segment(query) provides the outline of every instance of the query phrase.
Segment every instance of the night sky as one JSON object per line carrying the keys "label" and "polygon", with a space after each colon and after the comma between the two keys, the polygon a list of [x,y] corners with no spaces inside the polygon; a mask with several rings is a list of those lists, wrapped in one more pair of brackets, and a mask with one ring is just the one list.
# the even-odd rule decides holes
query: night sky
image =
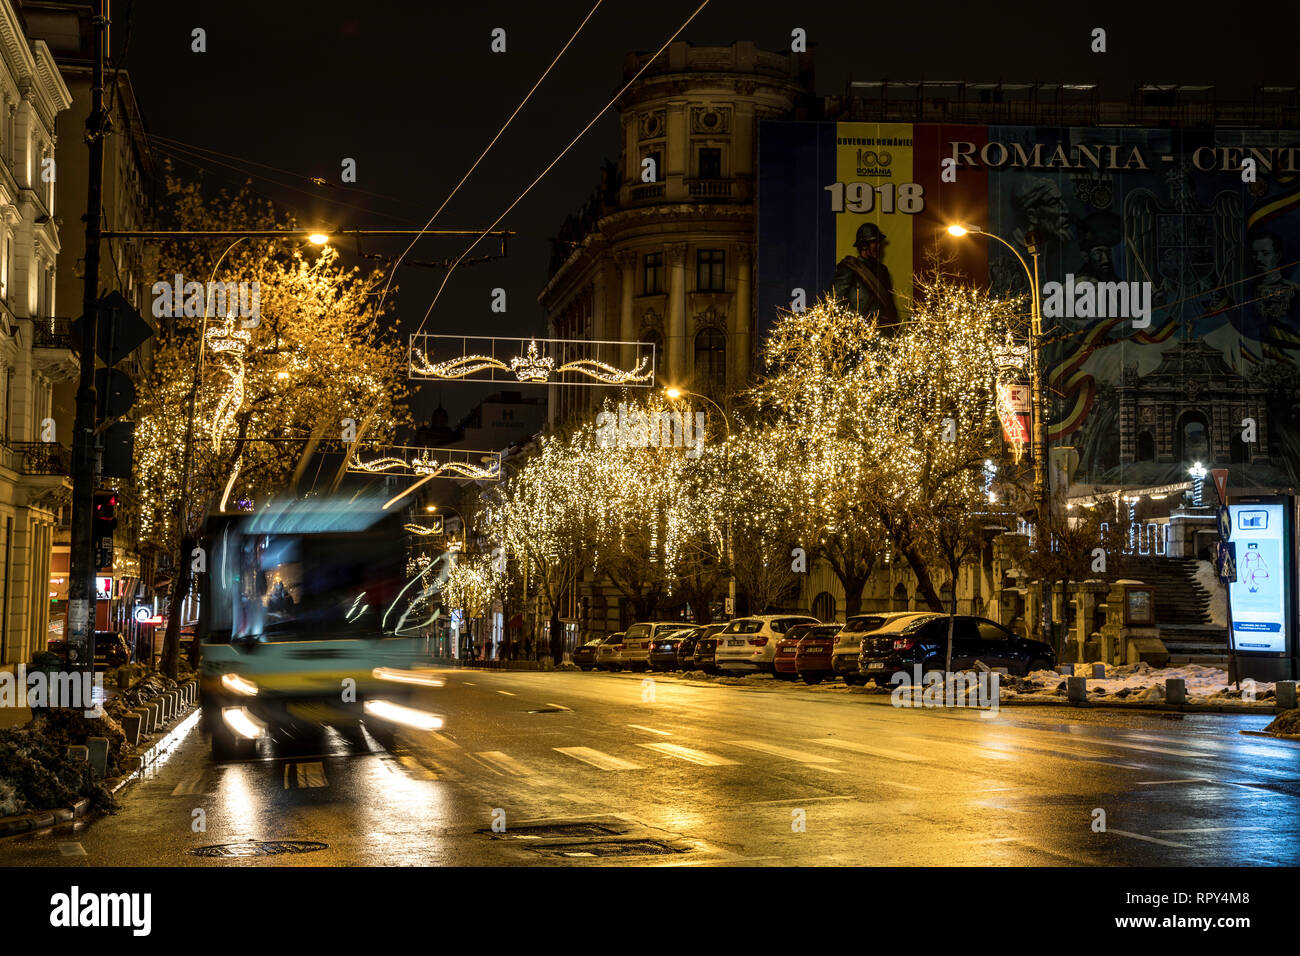
{"label": "night sky", "polygon": [[[238,183],[254,172],[253,186],[309,225],[418,229],[428,219],[595,2],[554,0],[548,3],[302,2],[298,0],[114,0],[114,50],[130,73],[150,133],[236,157],[204,161],[160,141],[158,151],[188,175],[199,162],[209,181]],[[818,94],[840,93],[849,79],[1097,82],[1106,98],[1126,100],[1137,82],[1214,83],[1220,100],[1248,99],[1255,86],[1295,84],[1296,12],[1289,4],[1222,6],[1211,16],[1156,4],[1019,2],[756,3],[752,0],[713,0],[679,38],[702,46],[750,39],[765,49],[788,49],[793,27],[806,29],[814,53]],[[606,0],[578,39],[433,227],[462,228],[488,226],[620,87],[625,53],[657,49],[699,2]],[[612,109],[501,225],[518,232],[505,260],[457,269],[425,329],[434,333],[545,335],[545,318],[535,299],[547,278],[548,238],[595,189],[603,157],[618,158],[618,121]],[[398,272],[397,318],[404,329],[413,329],[425,314],[443,271],[405,265]],[[465,384],[428,387],[416,405],[423,417],[440,399],[455,420],[492,387]],[[459,255],[469,241],[423,240],[409,255],[414,261]],[[507,289],[507,315],[489,312],[490,289]],[[1089,48],[1092,28],[1106,28],[1108,53],[1095,55]],[[405,242],[369,240],[364,252],[396,254]],[[507,53],[490,52],[490,33],[496,26],[507,30]],[[357,159],[357,184],[340,183],[342,158]],[[192,53],[190,33],[197,26],[207,31],[207,53]],[[334,184],[326,189],[307,182],[314,175]]]}

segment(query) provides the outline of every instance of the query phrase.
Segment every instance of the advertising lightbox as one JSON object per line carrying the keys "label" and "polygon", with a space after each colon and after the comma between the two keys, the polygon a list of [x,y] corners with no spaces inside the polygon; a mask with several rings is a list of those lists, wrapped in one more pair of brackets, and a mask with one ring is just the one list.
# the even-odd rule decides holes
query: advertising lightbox
{"label": "advertising lightbox", "polygon": [[1228,585],[1234,645],[1238,653],[1286,654],[1291,646],[1291,612],[1292,604],[1291,529],[1286,507],[1282,502],[1232,503],[1229,510],[1231,521],[1231,538],[1236,554],[1236,581]]}

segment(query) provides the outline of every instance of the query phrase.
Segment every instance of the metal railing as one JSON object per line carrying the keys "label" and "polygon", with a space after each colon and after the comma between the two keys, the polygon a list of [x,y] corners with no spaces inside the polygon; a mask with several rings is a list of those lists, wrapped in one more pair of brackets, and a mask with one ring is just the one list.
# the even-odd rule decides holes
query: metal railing
{"label": "metal railing", "polygon": [[48,317],[31,319],[33,330],[33,347],[44,348],[72,349],[71,335],[70,330],[71,320],[67,318]]}
{"label": "metal railing", "polygon": [[13,470],[25,475],[71,475],[71,450],[56,442],[8,442],[3,445],[5,461]]}

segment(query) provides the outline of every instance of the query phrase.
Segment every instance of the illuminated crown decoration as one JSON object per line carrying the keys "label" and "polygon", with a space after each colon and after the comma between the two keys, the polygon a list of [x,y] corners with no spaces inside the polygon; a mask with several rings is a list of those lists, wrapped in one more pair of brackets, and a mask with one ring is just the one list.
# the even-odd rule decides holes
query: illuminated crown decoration
{"label": "illuminated crown decoration", "polygon": [[[370,460],[355,458],[348,463],[347,470],[351,472],[398,474],[426,477],[455,477],[473,481],[496,480],[500,478],[500,456],[494,453],[446,449],[414,448],[399,445],[388,450],[399,454],[386,454]],[[480,457],[482,465],[465,459],[467,455]],[[438,460],[433,454],[440,452],[447,456],[447,460]]]}
{"label": "illuminated crown decoration", "polygon": [[1028,346],[1015,343],[1010,334],[1008,333],[1005,343],[997,348],[994,354],[999,371],[1022,371],[1026,366],[1030,350]]}
{"label": "illuminated crown decoration", "polygon": [[548,356],[540,356],[537,349],[536,340],[531,340],[526,356],[516,356],[510,361],[510,366],[520,382],[547,382],[554,368],[554,360]]}

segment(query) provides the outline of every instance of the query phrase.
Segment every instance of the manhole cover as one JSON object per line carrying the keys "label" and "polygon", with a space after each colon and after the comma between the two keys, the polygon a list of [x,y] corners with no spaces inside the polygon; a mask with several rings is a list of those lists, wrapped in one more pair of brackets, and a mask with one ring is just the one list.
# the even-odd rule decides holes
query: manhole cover
{"label": "manhole cover", "polygon": [[[626,828],[618,828],[595,823],[570,823],[568,824],[539,824],[510,827],[500,836],[509,837],[535,839],[551,837],[595,837],[615,835],[626,832]],[[484,833],[492,832],[485,827],[478,832]]]}
{"label": "manhole cover", "polygon": [[595,857],[599,858],[620,856],[663,855],[675,854],[687,852],[686,848],[675,847],[664,842],[653,840],[630,840],[580,844],[532,846],[528,849],[550,856],[573,858]]}
{"label": "manhole cover", "polygon": [[204,857],[252,857],[314,852],[328,848],[328,844],[314,841],[251,841],[243,843],[205,846],[188,851],[193,855]]}

